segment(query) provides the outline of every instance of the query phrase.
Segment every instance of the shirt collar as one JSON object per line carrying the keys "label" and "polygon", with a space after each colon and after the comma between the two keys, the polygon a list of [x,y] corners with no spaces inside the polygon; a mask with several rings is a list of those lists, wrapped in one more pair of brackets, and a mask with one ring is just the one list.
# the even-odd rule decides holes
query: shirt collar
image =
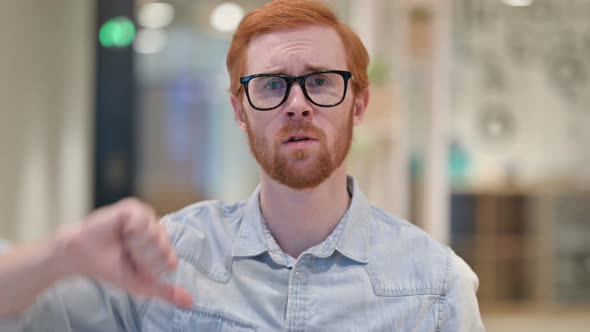
{"label": "shirt collar", "polygon": [[231,254],[235,257],[251,257],[259,255],[264,252],[269,250],[264,236],[262,215],[259,203],[260,186],[259,184],[246,203],[243,214],[239,232]]}
{"label": "shirt collar", "polygon": [[[321,243],[308,251],[316,257],[330,257],[335,250],[350,259],[362,263],[368,263],[367,253],[368,249],[370,206],[366,198],[360,189],[355,179],[349,176],[347,180],[348,191],[353,195],[349,208],[332,233]],[[239,233],[232,251],[232,257],[251,257],[259,255],[265,251],[276,252],[278,248],[270,248],[265,238],[264,222],[259,204],[260,186],[258,186],[246,203]]]}
{"label": "shirt collar", "polygon": [[348,258],[361,263],[368,263],[368,244],[369,238],[370,212],[370,206],[368,201],[355,179],[349,176],[347,179],[347,183],[349,190],[352,194],[352,199],[349,208],[342,221],[344,228],[340,236],[336,245],[336,250]]}

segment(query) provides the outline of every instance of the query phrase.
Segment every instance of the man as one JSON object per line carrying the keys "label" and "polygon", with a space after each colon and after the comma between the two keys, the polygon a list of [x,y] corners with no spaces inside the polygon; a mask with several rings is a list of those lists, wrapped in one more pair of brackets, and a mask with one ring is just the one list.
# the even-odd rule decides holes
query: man
{"label": "man", "polygon": [[228,331],[483,331],[476,298],[477,277],[459,257],[412,225],[369,205],[356,182],[346,175],[345,159],[351,144],[353,126],[361,122],[369,100],[367,73],[368,55],[359,38],[319,1],[277,0],[245,16],[234,36],[226,62],[231,80],[231,101],[239,127],[246,132],[253,155],[260,165],[260,184],[248,201],[233,204],[211,201],[192,205],[157,222],[152,209],[131,198],[94,212],[82,223],[64,229],[38,245],[12,249],[0,258],[0,331]]}

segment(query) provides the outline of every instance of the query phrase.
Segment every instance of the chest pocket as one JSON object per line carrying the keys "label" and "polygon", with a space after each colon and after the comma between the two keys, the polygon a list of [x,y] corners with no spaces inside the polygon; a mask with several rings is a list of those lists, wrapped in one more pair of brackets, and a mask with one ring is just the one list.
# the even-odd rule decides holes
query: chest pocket
{"label": "chest pocket", "polygon": [[253,324],[233,315],[196,306],[189,310],[184,310],[178,309],[175,311],[172,323],[173,326],[172,331],[177,332],[196,332],[200,331],[213,332],[232,331],[243,332],[258,331],[257,327]]}

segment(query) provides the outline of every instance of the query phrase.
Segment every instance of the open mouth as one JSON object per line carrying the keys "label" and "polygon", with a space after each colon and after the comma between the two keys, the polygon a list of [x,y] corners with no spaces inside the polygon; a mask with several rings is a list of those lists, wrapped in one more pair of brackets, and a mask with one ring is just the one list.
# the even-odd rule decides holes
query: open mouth
{"label": "open mouth", "polygon": [[308,136],[302,133],[295,135],[291,136],[282,143],[285,144],[295,144],[299,145],[303,144],[310,143],[317,141],[314,137]]}
{"label": "open mouth", "polygon": [[292,136],[294,137],[290,137],[285,143],[296,142],[305,141],[314,140],[314,139],[304,136]]}

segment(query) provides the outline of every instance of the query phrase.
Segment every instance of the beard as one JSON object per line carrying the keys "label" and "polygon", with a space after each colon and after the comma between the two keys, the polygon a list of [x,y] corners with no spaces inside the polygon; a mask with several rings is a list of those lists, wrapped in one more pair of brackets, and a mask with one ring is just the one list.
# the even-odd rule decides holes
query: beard
{"label": "beard", "polygon": [[[351,147],[353,131],[353,113],[351,107],[347,121],[338,129],[332,149],[329,148],[326,136],[323,131],[315,126],[308,120],[290,120],[271,141],[261,134],[257,134],[253,131],[246,113],[243,113],[245,121],[250,149],[253,155],[265,173],[274,180],[292,189],[301,190],[315,188],[326,180],[336,169],[340,167],[346,158]],[[297,149],[290,151],[281,150],[282,144],[290,137],[301,134],[315,138],[320,146],[306,149]]]}

